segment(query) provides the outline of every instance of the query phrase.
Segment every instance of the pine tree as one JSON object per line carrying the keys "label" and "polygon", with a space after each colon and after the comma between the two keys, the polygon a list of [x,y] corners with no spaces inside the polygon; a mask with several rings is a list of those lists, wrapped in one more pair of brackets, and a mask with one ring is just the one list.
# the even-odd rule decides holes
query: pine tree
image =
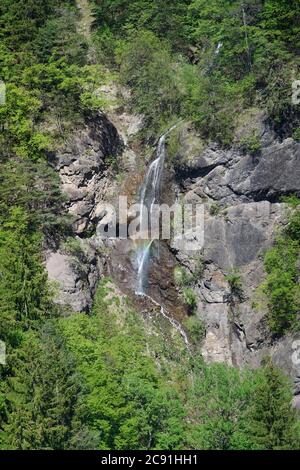
{"label": "pine tree", "polygon": [[51,305],[50,294],[47,282],[47,274],[42,264],[41,252],[41,238],[39,234],[35,232],[30,224],[30,219],[26,213],[21,208],[15,207],[10,212],[9,218],[4,222],[0,228],[0,298],[1,302],[0,313],[1,324],[0,333],[2,340],[9,341],[14,331],[14,327],[29,326],[31,321],[42,318],[51,310]]}
{"label": "pine tree", "polygon": [[43,327],[38,335],[30,333],[18,353],[16,362],[13,368],[14,375],[9,381],[9,386],[7,392],[8,406],[11,411],[8,418],[8,422],[3,426],[3,431],[0,435],[1,447],[15,449],[68,449],[76,443],[77,433],[84,433],[84,426],[79,429],[75,424],[75,418],[77,406],[81,391],[81,383],[80,376],[76,373],[73,358],[66,347],[63,337],[55,323],[49,321]]}
{"label": "pine tree", "polygon": [[297,431],[297,413],[292,407],[292,394],[291,387],[288,380],[278,368],[268,358],[265,363],[260,373],[260,379],[254,390],[252,397],[252,404],[248,413],[248,421],[247,426],[246,439],[252,448],[267,450],[280,450],[295,449],[299,448],[300,443]]}

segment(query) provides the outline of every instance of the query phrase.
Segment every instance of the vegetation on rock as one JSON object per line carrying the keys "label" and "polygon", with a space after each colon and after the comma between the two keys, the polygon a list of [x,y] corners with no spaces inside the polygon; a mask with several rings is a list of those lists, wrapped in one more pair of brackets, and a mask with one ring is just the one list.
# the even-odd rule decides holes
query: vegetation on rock
{"label": "vegetation on rock", "polygon": [[[299,449],[299,429],[297,412],[291,408],[292,388],[279,369],[269,363],[255,371],[240,371],[224,364],[206,365],[195,347],[194,356],[189,354],[180,336],[163,316],[149,324],[107,280],[100,282],[91,313],[68,316],[69,311],[54,303],[53,287],[49,284],[44,266],[43,251],[49,242],[55,245],[71,233],[69,219],[63,215],[63,199],[57,177],[47,158],[57,143],[66,139],[70,130],[104,108],[106,102],[98,92],[108,76],[102,65],[88,59],[88,40],[78,29],[78,10],[74,0],[2,0],[0,7],[0,79],[6,83],[6,102],[0,106],[0,337],[7,345],[7,364],[0,366],[0,449],[223,449]],[[300,112],[292,106],[289,91],[292,74],[299,65],[299,2],[295,0],[238,1],[194,0],[94,0],[93,44],[95,55],[114,68],[121,83],[131,88],[130,107],[144,116],[143,140],[153,141],[160,131],[181,118],[193,121],[203,139],[216,141],[226,146],[232,144],[236,113],[255,104],[267,109],[269,121],[279,136],[299,136]],[[294,199],[288,224],[264,260],[267,274],[264,290],[268,297],[269,325],[276,335],[294,328],[299,314],[299,208]],[[193,277],[181,269],[175,273],[186,304],[194,311],[197,299],[192,288],[203,275],[204,265],[200,258]],[[204,325],[195,315],[185,322],[192,342],[200,344],[205,334]],[[79,262],[84,256],[81,244],[69,238],[64,246]],[[239,275],[232,273],[227,278],[234,297],[241,299],[242,291]],[[253,155],[260,149],[256,137],[243,143]],[[212,212],[215,216],[220,208],[212,206]]]}

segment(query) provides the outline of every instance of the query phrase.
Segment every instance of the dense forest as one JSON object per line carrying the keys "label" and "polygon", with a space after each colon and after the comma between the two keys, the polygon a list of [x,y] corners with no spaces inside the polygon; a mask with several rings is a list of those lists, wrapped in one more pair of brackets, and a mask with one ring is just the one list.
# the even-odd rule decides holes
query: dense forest
{"label": "dense forest", "polygon": [[[100,279],[91,312],[69,314],[55,299],[55,287],[48,279],[44,264],[44,247],[61,244],[73,234],[71,220],[64,210],[64,198],[57,173],[49,163],[49,154],[65,140],[73,127],[107,107],[105,96],[93,93],[100,86],[114,80],[131,90],[127,105],[131,111],[144,116],[144,125],[138,136],[140,146],[152,145],[160,134],[181,118],[191,121],[203,140],[217,142],[222,149],[230,147],[238,117],[251,106],[266,109],[268,123],[280,139],[288,137],[300,140],[300,111],[291,102],[291,81],[299,76],[300,24],[300,3],[296,0],[163,0],[96,0],[89,2],[93,17],[91,37],[78,28],[80,14],[76,0],[0,0],[0,79],[6,84],[6,101],[0,108],[0,339],[6,343],[7,361],[0,368],[0,449],[221,449],[300,449],[300,424],[297,412],[291,405],[292,389],[288,377],[267,358],[259,368],[242,370],[223,364],[206,364],[196,344],[191,352],[187,351],[180,337],[171,335],[163,321],[156,332],[150,329],[129,299],[120,303],[110,278]],[[290,207],[289,223],[278,234],[274,245],[265,256],[266,277],[262,289],[268,298],[268,326],[276,336],[298,329],[300,217],[299,200],[292,195],[286,200]],[[261,143],[255,133],[237,145],[255,156]],[[191,318],[188,325],[191,335],[202,336],[201,327]],[[233,288],[239,281],[232,277]],[[159,335],[165,335],[166,340],[160,341]]]}

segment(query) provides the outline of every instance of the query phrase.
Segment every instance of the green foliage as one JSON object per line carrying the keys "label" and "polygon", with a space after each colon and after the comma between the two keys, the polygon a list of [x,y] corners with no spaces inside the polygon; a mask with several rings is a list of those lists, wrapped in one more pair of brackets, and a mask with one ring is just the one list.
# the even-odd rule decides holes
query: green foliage
{"label": "green foliage", "polygon": [[198,256],[195,261],[196,264],[193,273],[193,280],[194,282],[198,282],[203,276],[205,268],[205,264],[203,259],[202,256]]}
{"label": "green foliage", "polygon": [[[7,102],[0,107],[0,336],[7,344],[8,364],[0,367],[0,448],[5,449],[226,449],[299,449],[299,437],[296,427],[296,412],[291,409],[291,389],[281,373],[270,363],[258,371],[241,371],[224,365],[205,365],[201,357],[188,355],[180,336],[162,316],[142,318],[108,280],[101,281],[96,295],[92,314],[56,318],[59,308],[54,305],[41,254],[44,240],[55,242],[68,231],[68,221],[63,215],[59,183],[46,158],[68,131],[89,114],[105,107],[106,103],[97,90],[108,79],[104,68],[87,60],[87,40],[78,33],[78,14],[74,0],[2,0],[0,6],[0,78],[7,84]],[[131,89],[131,105],[135,112],[143,114],[146,130],[144,137],[152,140],[175,119],[183,118],[195,123],[201,138],[229,146],[233,140],[236,114],[253,105],[266,108],[275,129],[281,137],[293,134],[298,139],[299,111],[291,105],[290,84],[299,64],[296,54],[299,48],[299,2],[283,0],[250,1],[184,0],[179,2],[155,0],[95,0],[93,59],[117,68],[121,82]],[[288,224],[265,259],[267,276],[264,288],[268,298],[270,328],[277,334],[296,328],[299,314],[299,204],[294,197],[288,199],[291,210]],[[185,302],[193,313],[198,303],[192,287],[203,274],[204,266],[200,257],[192,274],[177,268],[174,274]],[[198,345],[205,336],[204,324],[192,315],[185,322],[191,341]],[[69,237],[63,247],[76,259],[78,270],[85,259],[84,243]],[[243,297],[240,276],[235,271],[227,276],[234,301]],[[259,150],[257,140],[250,138],[244,144],[253,155]],[[175,138],[172,153],[177,153]]]}
{"label": "green foliage", "polygon": [[167,38],[178,48],[184,43],[184,21],[186,10],[189,0],[175,1],[169,0],[165,1],[159,0],[120,0],[116,1],[108,0],[95,0],[95,5],[94,9],[95,15],[95,25],[100,26],[100,31],[107,35],[110,30],[116,37],[123,37],[130,33],[134,33],[138,30],[148,29],[160,37]]}
{"label": "green foliage", "polygon": [[[148,117],[149,107],[154,107],[156,119],[160,124],[175,114],[191,120],[195,123],[202,138],[215,141],[227,147],[233,142],[236,117],[242,110],[254,104],[267,110],[271,123],[281,137],[297,135],[300,123],[299,109],[291,104],[291,83],[300,67],[297,51],[300,11],[299,3],[295,0],[291,2],[277,0],[255,1],[225,0],[221,2],[217,0],[189,0],[178,2],[143,1],[139,0],[125,1],[97,0],[95,8],[97,37],[110,45],[106,47],[110,61],[115,49],[122,45],[129,53],[117,58],[119,65],[121,59],[121,76],[132,89],[136,100],[137,109]],[[251,153],[255,153],[260,149],[256,138],[246,143]],[[136,58],[128,69],[128,54]],[[130,80],[130,75],[140,74],[141,80]],[[149,66],[145,60],[147,56],[153,64]],[[152,76],[157,77],[158,82],[156,87]],[[170,90],[164,85],[167,80],[170,84]],[[124,77],[123,63],[127,69]],[[156,104],[162,105],[162,113]],[[166,99],[162,100],[162,91]],[[154,130],[160,129],[158,124]]]}
{"label": "green foliage", "polygon": [[225,279],[228,283],[231,291],[231,299],[233,303],[235,300],[242,301],[244,300],[244,294],[242,282],[241,277],[237,269],[233,269],[229,274],[225,276]]}
{"label": "green foliage", "polygon": [[[0,106],[0,151],[1,155],[0,170],[0,281],[1,307],[1,336],[8,341],[8,345],[20,343],[20,332],[56,312],[51,300],[52,293],[49,288],[41,254],[43,237],[55,244],[69,229],[69,220],[63,213],[59,178],[47,162],[46,155],[53,150],[54,142],[63,131],[62,119],[76,120],[89,109],[95,109],[102,102],[95,97],[94,92],[103,76],[99,67],[86,64],[84,40],[76,33],[76,11],[73,1],[59,2],[55,0],[38,1],[4,0],[0,7],[0,62],[1,78],[6,84],[6,102]],[[49,126],[47,120],[57,125]]]}
{"label": "green foliage", "polygon": [[292,136],[296,141],[300,141],[300,127],[299,127],[295,129]]}
{"label": "green foliage", "polygon": [[41,237],[30,224],[30,220],[27,214],[20,208],[14,207],[11,211],[9,219],[1,226],[0,233],[0,268],[1,326],[1,337],[6,340],[12,343],[18,325],[28,328],[31,322],[42,318],[46,315],[50,315],[52,311],[51,294],[47,282],[47,275],[42,264],[41,253]]}
{"label": "green foliage", "polygon": [[287,196],[283,196],[281,199],[281,201],[287,204],[294,209],[296,209],[299,205],[300,204],[299,199],[295,194],[294,194]]}
{"label": "green foliage", "polygon": [[[0,448],[23,449],[100,449],[120,450],[141,449],[250,449],[297,448],[296,412],[291,410],[291,389],[286,380],[272,365],[255,372],[243,372],[221,364],[205,365],[201,357],[195,356],[185,360],[185,354],[166,356],[153,323],[151,328],[120,296],[108,278],[100,283],[92,315],[79,314],[46,322],[36,333],[30,332],[25,334],[22,343],[10,359],[11,377],[0,389],[1,405]],[[204,329],[202,322],[191,316],[186,322],[192,340],[196,343],[203,339]],[[169,342],[168,349],[176,346]],[[172,334],[168,339],[174,341]]]}
{"label": "green foliage", "polygon": [[5,161],[0,164],[0,220],[5,221],[10,218],[11,209],[14,207],[22,208],[29,216],[33,227],[42,231],[48,238],[58,238],[62,234],[68,231],[69,221],[68,217],[63,214],[62,207],[64,200],[60,191],[60,183],[59,178],[52,168],[43,161],[36,162],[23,158],[12,158]]}
{"label": "green foliage", "polygon": [[192,272],[181,266],[175,267],[174,272],[174,280],[177,285],[180,289],[180,294],[182,298],[190,313],[194,313],[197,307],[197,296],[193,288],[200,280],[203,276],[205,266],[201,255],[194,260],[195,264],[194,268]]}
{"label": "green foliage", "polygon": [[66,347],[64,338],[55,324],[49,322],[44,325],[38,335],[31,334],[27,335],[26,340],[16,356],[12,368],[14,375],[10,380],[10,387],[7,399],[10,412],[7,420],[0,435],[1,448],[25,450],[44,449],[66,449],[71,448],[84,432],[84,427],[77,429],[75,415],[76,405],[81,392],[80,378],[74,367],[74,360]]}
{"label": "green foliage", "polygon": [[193,280],[192,278],[192,274],[188,272],[185,268],[178,266],[174,269],[174,279],[177,285],[182,287],[191,285]]}
{"label": "green foliage", "polygon": [[278,239],[275,247],[269,250],[265,257],[265,268],[267,273],[267,277],[263,287],[264,291],[267,296],[269,308],[268,320],[271,331],[275,334],[283,334],[286,330],[298,328],[299,297],[298,271],[296,267],[299,251],[299,245],[295,242],[284,239]]}
{"label": "green foliage", "polygon": [[[6,367],[1,366],[0,407],[0,419],[6,419],[11,410],[7,403],[6,388],[14,375],[21,381],[23,371],[33,360],[28,349],[23,350],[24,332],[37,330],[46,318],[56,316],[60,309],[52,302],[53,292],[49,285],[42,252],[45,237],[48,243],[56,244],[61,236],[69,230],[69,221],[62,210],[63,198],[60,192],[60,182],[58,176],[48,163],[46,158],[53,149],[55,140],[62,134],[62,116],[72,116],[72,122],[76,120],[79,112],[83,115],[91,104],[88,94],[93,95],[94,89],[102,78],[98,67],[86,65],[83,42],[76,32],[74,1],[59,2],[55,0],[35,1],[16,0],[2,0],[0,7],[0,79],[6,83],[6,102],[0,106],[0,186],[0,338],[6,342],[9,361]],[[28,407],[34,393],[39,398],[39,389],[28,390],[31,378],[29,371],[26,377],[27,383],[25,389],[15,391],[24,395],[24,413],[20,404],[13,417],[15,429],[23,419],[27,422],[30,444],[26,440],[26,436],[16,437],[11,429],[7,445],[19,448],[47,446],[32,425],[38,413],[38,408],[31,412]],[[15,368],[11,359],[20,352]],[[66,437],[62,436],[58,448]],[[26,357],[22,364],[22,354]]]}
{"label": "green foliage", "polygon": [[181,266],[176,266],[174,270],[174,279],[176,284],[180,287],[189,287],[198,282],[202,278],[205,267],[204,262],[201,256],[198,256],[194,261],[195,265],[192,272]]}
{"label": "green foliage", "polygon": [[184,321],[184,325],[192,342],[197,345],[198,344],[205,338],[205,326],[203,321],[195,316],[190,316]]}
{"label": "green foliage", "polygon": [[[0,77],[7,85],[6,103],[0,107],[0,127],[2,131],[0,147],[7,155],[11,154],[36,160],[42,158],[47,150],[52,149],[55,135],[55,129],[51,134],[44,130],[43,121],[50,114],[56,123],[56,134],[62,133],[65,121],[79,122],[87,111],[92,112],[105,106],[104,100],[96,92],[103,81],[103,70],[99,65],[87,65],[87,43],[76,31],[76,14],[71,1],[59,2],[55,0],[48,0],[42,4],[39,0],[38,5],[22,0],[15,2],[6,0],[0,8],[1,27],[0,42]],[[14,29],[14,35],[11,34],[10,28]]]}
{"label": "green foliage", "polygon": [[51,60],[58,60],[62,58],[71,64],[84,65],[86,62],[86,57],[88,46],[85,39],[76,30],[76,15],[75,11],[65,9],[61,9],[60,12],[61,16],[53,18],[49,17],[43,26],[39,29],[38,34],[33,43],[33,51],[39,61],[46,63],[51,57]]}
{"label": "green foliage", "polygon": [[297,414],[291,405],[291,385],[283,374],[270,360],[266,360],[264,366],[258,371],[252,392],[253,396],[249,406],[245,412],[238,431],[234,437],[233,443],[236,449],[269,450],[290,450],[299,448],[299,442],[300,436],[297,427]]}
{"label": "green foliage", "polygon": [[297,415],[291,404],[291,385],[281,372],[273,364],[269,363],[254,373],[247,371],[242,372],[222,365],[203,366],[200,361],[196,368],[194,384],[194,390],[188,404],[189,414],[189,420],[195,423],[188,429],[188,448],[224,450],[254,450],[297,449],[299,445],[299,432],[297,428]]}
{"label": "green foliage", "polygon": [[244,152],[248,153],[253,156],[257,155],[260,152],[261,148],[261,143],[259,138],[255,133],[242,139],[241,139],[239,143]]}
{"label": "green foliage", "polygon": [[65,241],[63,245],[64,249],[66,250],[68,254],[70,254],[79,259],[82,259],[83,253],[83,251],[80,239],[78,238],[68,237]]}
{"label": "green foliage", "polygon": [[221,211],[221,207],[220,206],[217,202],[213,202],[210,206],[209,213],[210,211],[210,215],[215,216],[219,215],[220,211]]}
{"label": "green foliage", "polygon": [[217,71],[212,75],[204,75],[199,66],[184,65],[181,70],[181,79],[184,92],[183,111],[184,116],[194,122],[202,138],[206,140],[213,140],[220,143],[225,146],[229,146],[233,140],[234,122],[236,114],[240,112],[242,108],[242,96],[240,86],[235,84],[225,76]]}
{"label": "green foliage", "polygon": [[167,140],[168,146],[168,154],[167,152],[168,158],[172,161],[174,161],[178,155],[178,153],[180,150],[181,145],[180,141],[181,141],[180,137],[181,131],[180,133],[180,128],[177,127],[170,133]]}
{"label": "green foliage", "polygon": [[188,308],[191,313],[194,313],[197,307],[197,297],[193,289],[189,287],[184,287],[181,292],[182,297],[185,304],[186,304]]}
{"label": "green foliage", "polygon": [[176,65],[173,61],[167,42],[159,39],[152,33],[148,31],[142,31],[137,34],[132,35],[127,42],[121,41],[116,51],[116,58],[117,62],[120,66],[120,77],[123,84],[130,86],[132,90],[131,105],[136,112],[144,115],[147,132],[153,135],[169,122],[175,116],[179,114],[182,93],[176,78],[177,73],[176,69]]}
{"label": "green foliage", "polygon": [[20,49],[27,52],[29,46],[32,41],[37,35],[40,27],[44,25],[47,19],[55,14],[55,9],[62,3],[57,0],[28,0],[17,0],[13,2],[10,0],[4,0],[1,2],[0,13],[0,40],[13,50],[14,49]]}
{"label": "green foliage", "polygon": [[210,366],[206,366],[198,359],[198,363],[195,364],[194,390],[189,393],[188,410],[189,421],[192,423],[188,428],[187,441],[188,448],[208,450],[208,449],[221,450],[229,450],[235,447],[231,443],[239,427],[241,417],[251,399],[251,375],[243,377],[238,370],[218,364]]}
{"label": "green foliage", "polygon": [[299,203],[296,209],[289,219],[289,222],[285,230],[285,236],[292,240],[299,245],[300,243],[300,208]]}
{"label": "green foliage", "polygon": [[268,315],[269,326],[272,332],[277,335],[281,335],[288,330],[299,330],[299,324],[300,299],[299,276],[299,270],[298,265],[300,242],[300,219],[299,200],[294,196],[284,197],[284,202],[288,203],[290,207],[288,224],[277,238],[274,247],[269,250],[266,254],[264,263],[267,276],[262,288],[267,297],[268,307],[269,312]]}
{"label": "green foliage", "polygon": [[127,449],[168,448],[178,448],[182,426],[181,422],[183,411],[176,389],[167,385],[167,378],[164,373],[160,374],[152,357],[146,354],[146,339],[141,323],[133,312],[128,311],[123,326],[118,325],[118,321],[114,314],[118,309],[118,299],[114,297],[113,292],[107,284],[102,284],[96,298],[93,317],[89,318],[84,315],[78,315],[69,319],[63,326],[70,348],[77,360],[79,370],[86,379],[86,391],[81,410],[84,420],[92,429],[97,430],[98,439],[97,448],[122,450]]}

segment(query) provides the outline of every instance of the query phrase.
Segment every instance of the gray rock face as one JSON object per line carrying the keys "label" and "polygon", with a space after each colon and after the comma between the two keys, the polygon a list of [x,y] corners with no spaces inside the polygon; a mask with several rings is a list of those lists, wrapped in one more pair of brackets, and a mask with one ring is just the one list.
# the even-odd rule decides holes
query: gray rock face
{"label": "gray rock face", "polygon": [[81,246],[82,251],[79,257],[67,253],[62,251],[50,252],[46,253],[46,268],[48,272],[49,280],[52,281],[57,289],[57,295],[56,302],[59,304],[69,308],[71,312],[86,312],[90,310],[97,283],[104,271],[105,265],[105,260],[99,254],[96,247],[92,245],[92,241],[80,240],[78,237],[78,242]]}
{"label": "gray rock face", "polygon": [[278,200],[281,195],[293,193],[300,194],[300,143],[296,142],[292,139],[287,139],[281,143],[275,143],[269,147],[264,149],[259,157],[255,158],[248,156],[240,160],[227,175],[227,185],[236,193],[245,195],[255,200],[260,200],[264,199],[273,200]]}
{"label": "gray rock face", "polygon": [[[198,300],[197,315],[205,322],[206,330],[206,337],[202,346],[202,353],[208,362],[224,362],[242,367],[245,363],[254,366],[259,364],[257,353],[262,347],[268,345],[270,340],[264,324],[265,311],[261,307],[257,310],[252,306],[257,287],[262,283],[264,276],[262,260],[264,252],[272,243],[275,227],[284,215],[284,207],[280,204],[272,204],[267,201],[256,203],[245,203],[227,208],[226,212],[213,216],[207,211],[205,221],[205,239],[201,257],[205,267],[203,274],[198,280],[195,289]],[[243,299],[241,303],[232,298],[231,289],[226,277],[232,270],[238,268],[243,286]],[[196,271],[195,257],[200,255],[180,250],[176,252],[177,260],[189,269],[192,273]]]}
{"label": "gray rock face", "polygon": [[72,136],[69,143],[52,156],[61,179],[62,185],[62,192],[66,194],[67,198],[66,206],[68,211],[72,216],[74,221],[73,226],[75,234],[81,234],[92,225],[97,224],[97,207],[101,205],[104,199],[112,195],[115,188],[112,179],[109,167],[111,163],[111,159],[117,159],[117,155],[122,148],[122,143],[116,129],[110,121],[104,116],[100,114],[93,119],[87,121],[85,126],[77,130]]}
{"label": "gray rock face", "polygon": [[[281,143],[274,141],[269,143],[268,147],[263,147],[257,156],[245,155],[237,149],[226,150],[220,150],[217,145],[211,144],[206,148],[202,150],[190,160],[187,154],[189,148],[184,145],[175,160],[175,170],[177,177],[177,181],[184,191],[193,191],[200,197],[217,201],[223,205],[266,200],[277,203],[282,195],[294,193],[300,195],[300,143],[291,139],[287,139]],[[184,135],[184,139],[191,138]]]}
{"label": "gray rock face", "polygon": [[[194,257],[201,255],[205,268],[202,276],[193,287],[198,299],[197,315],[205,322],[206,336],[202,345],[202,353],[207,362],[223,362],[240,367],[247,365],[257,368],[266,354],[272,356],[275,363],[284,369],[293,380],[296,394],[295,405],[300,407],[300,372],[298,363],[293,362],[293,346],[296,338],[290,337],[277,341],[272,338],[266,324],[266,303],[258,289],[265,277],[263,262],[264,253],[272,245],[277,228],[286,223],[286,206],[280,202],[282,195],[294,193],[300,195],[300,144],[292,139],[287,139],[281,143],[277,142],[264,125],[260,122],[259,131],[262,147],[260,153],[255,156],[244,154],[236,148],[226,151],[213,144],[205,148],[196,135],[193,141],[191,129],[185,129],[181,136],[182,142],[178,155],[174,162],[176,178],[175,190],[179,198],[183,197],[186,202],[201,203],[205,204],[204,246],[200,253],[194,254],[180,249],[174,252],[178,262],[194,274],[196,267]],[[233,268],[238,270],[243,287],[243,299],[233,299],[227,276]]]}
{"label": "gray rock face", "polygon": [[128,114],[121,110],[112,112],[109,119],[104,115],[99,113],[92,118],[86,120],[84,125],[74,131],[68,142],[64,145],[54,154],[49,155],[49,159],[55,167],[60,175],[62,192],[67,196],[66,209],[73,217],[73,226],[74,238],[78,245],[75,255],[70,254],[62,245],[58,251],[46,253],[46,266],[50,280],[57,285],[57,303],[69,307],[70,312],[89,311],[91,307],[98,280],[107,273],[107,252],[110,248],[95,236],[88,237],[90,229],[96,229],[98,222],[105,214],[103,203],[113,203],[118,193],[118,184],[115,172],[112,168],[120,167],[130,173],[136,165],[136,155],[127,142],[140,128],[140,118]]}
{"label": "gray rock face", "polygon": [[[113,174],[110,169],[112,159],[116,160],[118,154],[122,149],[122,142],[116,129],[110,121],[102,114],[99,114],[92,119],[87,119],[85,125],[76,130],[66,144],[55,154],[50,155],[49,159],[56,168],[60,175],[62,192],[66,195],[66,209],[73,217],[73,233],[81,236],[87,230],[95,226],[101,214],[99,208],[103,202],[111,197],[115,189]],[[68,307],[71,312],[89,311],[98,281],[103,274],[105,269],[106,258],[98,249],[93,238],[81,239],[77,236],[77,244],[81,247],[76,255],[69,254],[62,246],[58,251],[46,253],[46,266],[49,278],[57,287],[57,303]]]}
{"label": "gray rock face", "polygon": [[258,203],[241,204],[227,208],[223,213],[216,217],[208,216],[205,225],[205,235],[204,254],[205,260],[214,262],[222,269],[238,268],[246,265],[256,259],[270,244],[273,238],[274,227],[281,219],[283,213],[281,204],[271,204],[267,201],[263,201]]}

